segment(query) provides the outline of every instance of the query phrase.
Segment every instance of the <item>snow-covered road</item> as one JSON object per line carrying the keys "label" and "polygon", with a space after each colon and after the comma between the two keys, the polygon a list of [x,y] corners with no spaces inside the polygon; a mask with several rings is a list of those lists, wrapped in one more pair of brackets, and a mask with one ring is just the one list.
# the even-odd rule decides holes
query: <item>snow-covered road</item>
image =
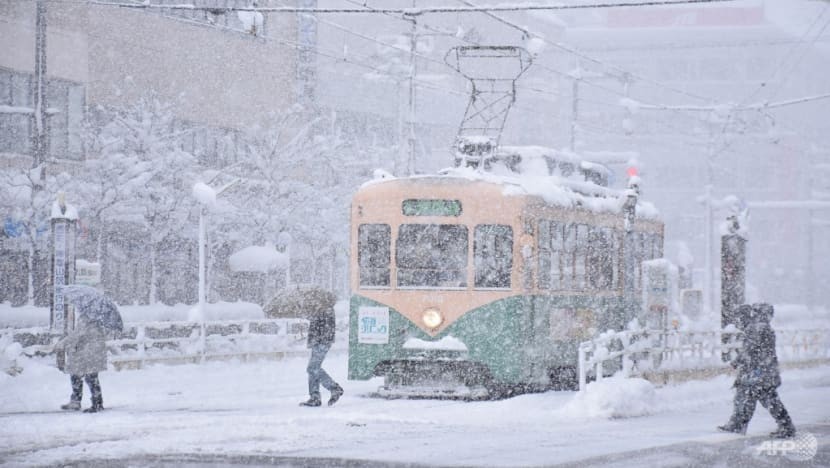
{"label": "snow-covered road", "polygon": [[[160,455],[168,459],[264,460],[264,456],[306,459],[358,460],[441,465],[547,465],[591,460],[595,463],[627,463],[623,452],[640,451],[640,458],[630,458],[633,466],[654,447],[678,446],[688,443],[727,447],[759,444],[776,425],[760,406],[750,427],[749,438],[715,432],[715,426],[726,421],[731,409],[730,377],[654,389],[643,381],[608,379],[588,393],[550,392],[487,402],[376,399],[367,397],[381,383],[345,381],[346,355],[331,355],[323,366],[346,387],[346,395],[335,407],[307,408],[297,406],[306,396],[304,359],[247,363],[211,363],[203,365],[157,366],[137,371],[101,373],[106,412],[98,414],[66,413],[56,409],[69,398],[69,378],[47,363],[28,361],[19,377],[0,376],[0,461],[4,466],[49,465],[96,460],[150,460]],[[830,420],[830,367],[784,371],[781,395],[797,426],[823,428]],[[659,449],[654,458],[669,467],[680,458],[659,456]],[[755,455],[759,464],[781,461],[763,453]],[[828,451],[826,434],[818,439],[820,455]]]}

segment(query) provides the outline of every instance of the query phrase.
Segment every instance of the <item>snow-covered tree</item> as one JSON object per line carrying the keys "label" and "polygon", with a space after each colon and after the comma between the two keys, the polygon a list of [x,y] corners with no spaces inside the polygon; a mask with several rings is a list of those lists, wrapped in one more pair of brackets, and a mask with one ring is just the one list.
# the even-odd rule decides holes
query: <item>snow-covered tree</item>
{"label": "snow-covered tree", "polygon": [[124,110],[104,112],[102,119],[106,124],[89,139],[94,150],[86,166],[88,183],[84,192],[91,214],[104,223],[104,216],[126,219],[138,218],[143,221],[150,234],[149,262],[151,266],[150,285],[150,302],[155,303],[159,263],[156,258],[159,244],[170,235],[191,230],[194,223],[188,220],[194,202],[189,194],[197,170],[197,162],[191,154],[181,149],[179,142],[184,133],[176,130],[172,105],[148,95]]}
{"label": "snow-covered tree", "polygon": [[54,168],[45,162],[35,167],[23,169],[9,168],[0,170],[0,212],[8,213],[9,218],[16,223],[16,228],[20,231],[19,238],[28,251],[28,302],[33,304],[36,285],[34,283],[34,263],[39,241],[49,235],[51,208],[59,192],[67,190],[71,178],[64,172],[50,173],[49,168]]}
{"label": "snow-covered tree", "polygon": [[346,143],[338,129],[334,116],[324,115],[311,116],[299,106],[274,115],[261,125],[250,129],[245,136],[245,151],[239,162],[225,169],[223,176],[225,180],[234,179],[241,181],[224,196],[235,208],[215,215],[221,224],[217,231],[217,245],[224,240],[260,245],[270,242],[277,245],[279,233],[289,233],[295,246],[302,244],[311,255],[311,264],[316,265],[321,257],[330,255],[333,245],[345,242],[347,235],[348,195],[353,184],[347,182],[344,169],[338,165]]}

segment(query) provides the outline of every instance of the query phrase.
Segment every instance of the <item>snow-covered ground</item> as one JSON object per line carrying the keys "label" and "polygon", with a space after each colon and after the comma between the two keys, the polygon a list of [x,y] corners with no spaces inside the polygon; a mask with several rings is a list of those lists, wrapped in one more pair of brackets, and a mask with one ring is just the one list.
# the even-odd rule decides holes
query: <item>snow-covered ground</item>
{"label": "snow-covered ground", "polygon": [[[787,463],[787,459],[752,451],[776,425],[760,406],[750,426],[749,437],[716,433],[715,426],[726,422],[731,410],[731,381],[729,377],[657,388],[642,380],[607,379],[586,393],[558,392],[525,395],[499,401],[475,402],[436,400],[388,400],[368,397],[380,384],[379,380],[362,382],[346,381],[346,353],[332,354],[323,365],[347,389],[344,398],[334,407],[308,408],[297,406],[306,396],[305,359],[247,363],[225,362],[201,365],[155,366],[135,371],[103,372],[101,378],[106,411],[95,415],[57,410],[69,398],[69,379],[48,360],[25,360],[23,373],[15,377],[0,373],[0,456],[1,466],[53,465],[107,459],[121,466],[125,460],[149,461],[159,456],[174,460],[203,460],[187,466],[219,466],[210,459],[252,463],[252,457],[275,456],[282,460],[334,460],[335,467],[356,460],[421,464],[479,466],[546,465],[582,461],[619,466],[685,466],[691,463],[682,453],[702,453],[694,446],[709,447],[709,455],[719,457],[712,447],[729,447],[723,456],[741,450],[760,465]],[[781,395],[798,427],[830,428],[830,367],[784,371]],[[694,447],[667,457],[648,449],[692,442]],[[827,435],[819,437],[819,455],[828,452]],[[642,454],[631,458],[621,454],[637,450]],[[86,387],[83,406],[90,405]]]}

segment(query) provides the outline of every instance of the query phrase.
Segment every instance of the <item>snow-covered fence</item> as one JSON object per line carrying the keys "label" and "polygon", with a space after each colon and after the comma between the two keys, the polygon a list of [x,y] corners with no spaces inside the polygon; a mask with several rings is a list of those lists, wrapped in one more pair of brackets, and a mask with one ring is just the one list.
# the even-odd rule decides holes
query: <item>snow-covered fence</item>
{"label": "snow-covered fence", "polygon": [[[663,330],[639,330],[609,331],[592,340],[580,343],[578,355],[578,374],[580,391],[585,389],[589,371],[600,381],[605,373],[619,371],[625,376],[646,376],[651,373],[664,373],[700,370],[720,370],[728,367],[728,363],[723,360],[723,355],[740,347],[740,333],[732,327],[723,330],[705,331]],[[805,362],[830,359],[830,329],[812,329],[808,330],[782,330],[776,332],[777,354],[781,362]]]}
{"label": "snow-covered fence", "polygon": [[[267,357],[282,357],[301,356],[307,353],[305,345],[308,322],[303,319],[267,319],[263,320],[248,320],[193,322],[147,322],[126,324],[120,336],[107,342],[109,361],[116,369],[139,368],[148,363],[194,363],[233,358],[245,360]],[[7,329],[0,331],[0,335],[12,337],[13,341],[21,343],[24,353],[31,356],[51,354],[58,336],[51,333],[47,327],[21,329]]]}
{"label": "snow-covered fence", "polygon": [[218,359],[237,358],[245,360],[264,356],[285,357],[305,354],[305,338],[308,322],[302,319],[273,319],[263,320],[196,322],[153,322],[128,325],[120,338],[108,342],[111,364],[117,368],[140,368],[146,363],[164,362],[169,363],[195,363]]}

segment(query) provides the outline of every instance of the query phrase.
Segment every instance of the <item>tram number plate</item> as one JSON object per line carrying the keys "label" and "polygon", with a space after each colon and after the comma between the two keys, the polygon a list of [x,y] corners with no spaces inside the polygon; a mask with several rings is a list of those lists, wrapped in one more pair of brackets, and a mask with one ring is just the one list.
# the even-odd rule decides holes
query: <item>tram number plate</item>
{"label": "tram number plate", "polygon": [[389,340],[389,309],[386,307],[360,307],[358,311],[358,342],[368,344],[387,344]]}

